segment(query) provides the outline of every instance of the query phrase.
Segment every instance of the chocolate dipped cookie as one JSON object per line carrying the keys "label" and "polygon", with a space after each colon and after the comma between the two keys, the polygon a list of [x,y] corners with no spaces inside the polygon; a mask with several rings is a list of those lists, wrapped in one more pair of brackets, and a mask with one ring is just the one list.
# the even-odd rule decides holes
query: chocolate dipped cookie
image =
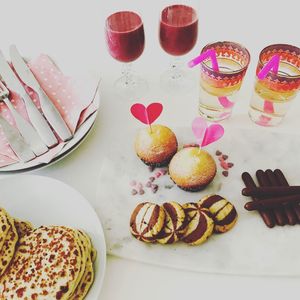
{"label": "chocolate dipped cookie", "polygon": [[200,207],[194,203],[187,203],[183,205],[187,217],[186,226],[186,230],[182,238],[182,241],[191,245],[199,245],[203,243],[212,235],[214,227],[214,222],[210,214],[209,210]]}
{"label": "chocolate dipped cookie", "polygon": [[198,202],[198,205],[202,208],[208,209],[215,223],[214,230],[217,233],[224,233],[230,230],[234,226],[237,221],[238,215],[236,210],[232,203],[231,203],[225,198],[218,195],[210,195],[205,197]]}
{"label": "chocolate dipped cookie", "polygon": [[165,212],[163,208],[159,205],[148,202],[144,202],[137,205],[132,214],[130,220],[130,229],[133,236],[137,239],[145,242],[152,243],[156,242],[157,237],[163,228],[165,224]]}
{"label": "chocolate dipped cookie", "polygon": [[175,202],[167,202],[162,205],[163,208],[165,212],[166,217],[165,218],[165,224],[162,230],[157,239],[157,242],[163,244],[171,244],[176,242],[181,239],[186,229],[186,216],[185,212],[183,208],[179,203]]}

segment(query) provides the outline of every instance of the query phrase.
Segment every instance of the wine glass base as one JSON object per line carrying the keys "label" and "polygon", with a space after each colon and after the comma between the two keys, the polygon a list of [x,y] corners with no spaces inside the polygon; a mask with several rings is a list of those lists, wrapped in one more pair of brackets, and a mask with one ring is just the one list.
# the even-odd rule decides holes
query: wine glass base
{"label": "wine glass base", "polygon": [[194,82],[192,77],[188,73],[183,70],[175,70],[171,69],[166,71],[161,75],[160,80],[160,85],[162,89],[166,92],[173,94],[181,94],[189,92],[194,88]]}
{"label": "wine glass base", "polygon": [[[147,91],[148,91],[148,85],[146,80],[141,77],[137,75],[130,75],[129,79],[128,76],[123,76],[116,80],[114,84],[115,91],[121,96],[127,98],[127,99],[144,96]],[[134,100],[136,99],[132,99],[130,100]]]}

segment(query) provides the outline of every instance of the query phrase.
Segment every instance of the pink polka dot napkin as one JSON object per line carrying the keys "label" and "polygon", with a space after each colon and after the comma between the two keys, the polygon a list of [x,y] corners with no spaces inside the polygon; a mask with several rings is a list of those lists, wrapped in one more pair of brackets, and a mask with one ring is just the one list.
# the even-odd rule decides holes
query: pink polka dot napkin
{"label": "pink polka dot napkin", "polygon": [[[31,60],[28,64],[29,67],[39,83],[49,98],[54,104],[63,117],[68,126],[74,134],[78,128],[79,128],[92,113],[96,111],[98,107],[94,103],[90,93],[85,93],[83,88],[84,84],[80,84],[72,78],[63,74],[50,57],[44,54],[40,54],[36,59]],[[6,166],[18,162],[18,158],[14,153],[9,145],[0,125],[0,167]],[[22,99],[15,93],[11,90],[10,100],[16,109],[25,119],[29,120],[27,114],[25,106]],[[36,158],[37,161],[46,163],[49,162],[62,150],[64,143],[60,141],[60,144],[53,148],[45,154],[38,158]],[[0,106],[0,113],[12,126],[16,126],[13,117],[5,104],[1,101]],[[30,88],[25,85],[24,86],[27,92],[37,107],[40,109],[40,105],[38,95]]]}

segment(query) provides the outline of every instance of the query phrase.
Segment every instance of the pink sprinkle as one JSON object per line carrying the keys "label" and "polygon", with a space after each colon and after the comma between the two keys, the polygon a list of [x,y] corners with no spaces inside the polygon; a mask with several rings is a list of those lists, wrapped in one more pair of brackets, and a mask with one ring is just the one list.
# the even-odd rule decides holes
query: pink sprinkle
{"label": "pink sprinkle", "polygon": [[228,171],[223,171],[222,173],[224,177],[228,177],[229,174]]}
{"label": "pink sprinkle", "polygon": [[160,173],[163,175],[166,175],[167,174],[167,170],[165,169],[160,169]]}
{"label": "pink sprinkle", "polygon": [[228,165],[225,161],[221,161],[221,165],[220,163],[221,167],[225,170],[228,170],[229,169]]}
{"label": "pink sprinkle", "polygon": [[136,195],[137,193],[138,192],[134,189],[132,189],[131,193],[132,195]]}
{"label": "pink sprinkle", "polygon": [[162,174],[160,172],[156,172],[155,175],[156,178],[159,178]]}
{"label": "pink sprinkle", "polygon": [[146,183],[146,187],[150,188],[152,184],[151,181],[149,181]]}
{"label": "pink sprinkle", "polygon": [[137,187],[139,190],[143,188],[143,184],[142,183],[138,183],[137,186]]}
{"label": "pink sprinkle", "polygon": [[133,179],[130,183],[130,186],[135,186],[136,185],[136,181],[134,180]]}

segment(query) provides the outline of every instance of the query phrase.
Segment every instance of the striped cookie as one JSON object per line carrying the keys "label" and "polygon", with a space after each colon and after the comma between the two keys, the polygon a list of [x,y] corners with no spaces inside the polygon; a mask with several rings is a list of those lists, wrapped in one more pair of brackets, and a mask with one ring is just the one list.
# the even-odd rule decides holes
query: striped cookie
{"label": "striped cookie", "polygon": [[132,235],[137,239],[146,242],[152,242],[152,243],[156,242],[156,238],[163,228],[165,221],[165,212],[163,208],[158,205],[149,202],[145,202],[138,205],[134,210],[131,216],[130,223],[130,227]]}
{"label": "striped cookie", "polygon": [[187,203],[183,205],[187,218],[187,225],[186,231],[182,239],[182,241],[191,245],[199,245],[206,241],[211,235],[213,233],[214,223],[213,219],[212,219],[208,210],[200,208],[197,204],[193,203]]}
{"label": "striped cookie", "polygon": [[165,220],[165,224],[162,231],[157,239],[157,242],[161,244],[171,244],[177,242],[183,235],[186,229],[185,223],[186,219],[185,212],[183,208],[179,203],[175,202],[167,202],[169,203],[164,203],[162,206],[165,212],[166,217]]}
{"label": "striped cookie", "polygon": [[209,195],[200,200],[198,203],[202,208],[210,209],[209,210],[214,220],[215,224],[214,232],[218,233],[224,233],[230,230],[235,224],[237,220],[238,215],[236,210],[234,206],[226,199],[218,195]]}

